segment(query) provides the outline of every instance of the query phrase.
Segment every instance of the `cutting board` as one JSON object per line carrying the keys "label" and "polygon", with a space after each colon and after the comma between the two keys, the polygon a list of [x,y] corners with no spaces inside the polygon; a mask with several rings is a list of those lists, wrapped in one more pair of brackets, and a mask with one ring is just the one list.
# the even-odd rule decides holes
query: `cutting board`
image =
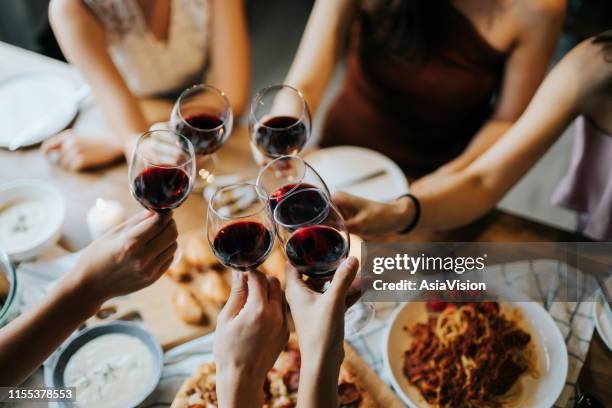
{"label": "cutting board", "polygon": [[378,375],[366,363],[352,348],[348,343],[345,343],[345,364],[348,365],[349,369],[357,378],[362,386],[371,393],[377,407],[392,408],[404,408],[406,407],[400,399]]}
{"label": "cutting board", "polygon": [[150,331],[160,344],[164,350],[168,349],[203,335],[214,330],[219,309],[210,305],[204,305],[210,321],[204,325],[191,325],[184,322],[178,317],[172,302],[172,296],[177,290],[178,283],[166,276],[162,276],[159,280],[149,287],[124,297],[112,299],[105,303],[98,313],[88,320],[88,324],[98,324],[117,319],[125,320],[142,319],[144,325]]}

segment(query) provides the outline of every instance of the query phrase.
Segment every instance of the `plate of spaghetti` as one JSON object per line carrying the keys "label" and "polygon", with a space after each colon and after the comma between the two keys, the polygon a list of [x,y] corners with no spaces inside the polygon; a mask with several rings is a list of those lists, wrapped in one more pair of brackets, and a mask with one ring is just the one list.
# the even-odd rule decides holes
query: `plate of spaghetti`
{"label": "plate of spaghetti", "polygon": [[567,350],[561,333],[548,313],[537,302],[474,302],[452,303],[437,301],[423,302],[409,302],[395,312],[390,323],[385,344],[385,364],[394,388],[410,408],[548,408],[554,405],[565,384],[568,366]]}

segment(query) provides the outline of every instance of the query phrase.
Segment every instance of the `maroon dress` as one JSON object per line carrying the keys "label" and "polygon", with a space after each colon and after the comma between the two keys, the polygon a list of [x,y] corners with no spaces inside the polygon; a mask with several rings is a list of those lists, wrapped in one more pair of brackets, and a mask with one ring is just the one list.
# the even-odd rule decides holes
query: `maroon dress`
{"label": "maroon dress", "polygon": [[491,113],[493,96],[501,80],[507,55],[491,46],[478,32],[468,19],[456,9],[452,9],[446,23],[447,34],[435,53],[421,63],[380,55],[361,49],[359,37],[360,23],[356,23],[347,59],[347,69],[340,92],[327,113],[322,132],[321,146],[346,145],[356,145],[374,149],[386,155],[399,164],[408,176],[417,177],[430,172],[460,154]]}

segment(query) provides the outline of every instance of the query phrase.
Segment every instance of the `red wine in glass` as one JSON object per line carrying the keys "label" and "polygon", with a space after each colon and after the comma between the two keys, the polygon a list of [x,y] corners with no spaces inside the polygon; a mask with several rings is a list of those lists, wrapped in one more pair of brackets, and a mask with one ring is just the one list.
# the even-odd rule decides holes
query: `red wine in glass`
{"label": "red wine in glass", "polygon": [[257,268],[263,263],[271,251],[273,244],[273,237],[271,231],[262,224],[255,221],[239,221],[227,225],[221,228],[214,239],[212,246],[216,256],[220,259],[223,264],[236,270],[245,271]]}
{"label": "red wine in glass", "polygon": [[167,167],[158,166],[146,168],[133,179],[133,192],[136,199],[147,209],[159,212],[176,208],[188,197],[189,193],[190,180],[188,175],[184,170],[173,167]]}
{"label": "red wine in glass", "polygon": [[183,121],[179,121],[176,125],[175,130],[190,140],[194,147],[196,155],[205,155],[216,152],[220,147],[220,143],[223,139],[222,135],[226,133],[225,122],[219,115],[203,113],[186,116]]}
{"label": "red wine in glass", "polygon": [[307,128],[303,121],[297,118],[290,116],[274,116],[264,121],[256,130],[254,139],[260,150],[272,157],[297,154],[302,150],[308,138],[308,133]]}
{"label": "red wine in glass", "polygon": [[316,187],[310,184],[306,183],[290,183],[276,190],[274,193],[270,195],[269,200],[269,204],[272,214],[277,205],[284,197],[287,193],[300,190],[316,188]]}
{"label": "red wine in glass", "polygon": [[[298,227],[306,223],[316,223],[317,220],[321,220],[325,218],[329,211],[328,197],[324,191],[312,187],[305,183],[301,183],[297,188],[288,190],[289,194],[285,191],[285,196],[280,197],[280,200],[274,202],[270,200],[269,205],[277,210],[272,213],[276,216],[277,221],[288,228]],[[277,209],[276,208],[280,203],[284,204]]]}
{"label": "red wine in glass", "polygon": [[336,229],[322,225],[312,225],[297,229],[290,237],[287,241],[285,249],[288,259],[298,272],[313,277],[320,278],[329,276],[333,274],[348,253],[348,245],[344,237]]}

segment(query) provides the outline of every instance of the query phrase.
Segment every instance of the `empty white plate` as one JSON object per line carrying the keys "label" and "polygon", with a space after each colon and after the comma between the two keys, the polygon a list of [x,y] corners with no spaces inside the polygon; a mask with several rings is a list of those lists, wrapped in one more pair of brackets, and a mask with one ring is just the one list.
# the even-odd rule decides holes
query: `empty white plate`
{"label": "empty white plate", "polygon": [[323,149],[307,154],[304,158],[321,176],[332,192],[337,191],[342,191],[368,199],[376,201],[390,201],[395,199],[399,196],[408,192],[408,182],[400,168],[389,158],[376,151],[360,147],[350,146],[338,146]]}
{"label": "empty white plate", "polygon": [[[25,74],[9,77],[0,82],[0,147],[7,148],[14,137],[22,130],[34,124],[52,108],[71,98],[78,88],[74,83],[57,75],[42,73],[38,74]],[[28,145],[33,145],[41,142],[64,129],[74,118],[78,110],[77,104],[62,104],[60,109],[50,120],[47,126],[30,139]]]}

